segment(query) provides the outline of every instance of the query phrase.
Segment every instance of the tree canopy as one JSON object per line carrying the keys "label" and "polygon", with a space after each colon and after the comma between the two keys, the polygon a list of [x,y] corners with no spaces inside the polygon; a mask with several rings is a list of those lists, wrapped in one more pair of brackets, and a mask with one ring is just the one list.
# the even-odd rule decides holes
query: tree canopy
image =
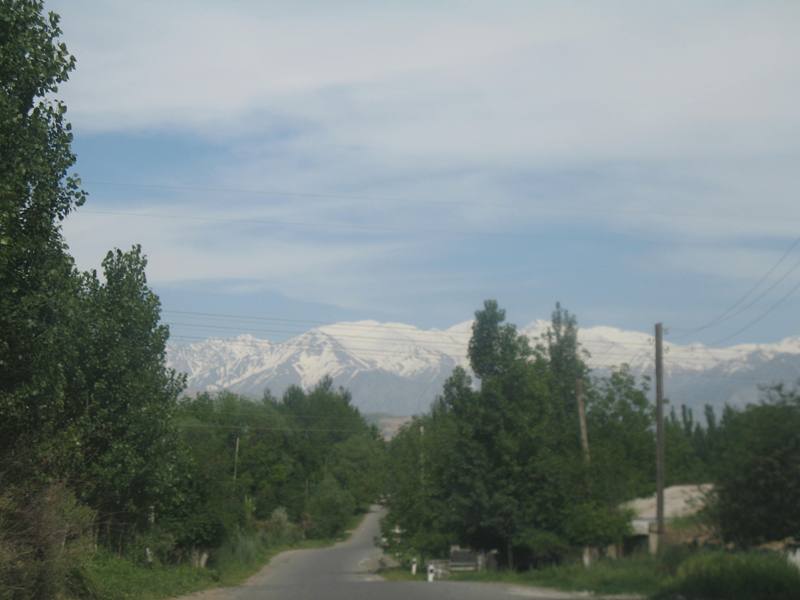
{"label": "tree canopy", "polygon": [[589,428],[593,446],[594,473],[625,474],[620,486],[601,486],[587,470],[580,447],[574,382],[589,375],[577,342],[577,325],[574,317],[557,304],[549,332],[534,346],[505,321],[505,314],[495,301],[487,301],[476,314],[469,350],[470,364],[481,381],[476,386],[464,370],[456,369],[430,413],[415,420],[393,440],[390,449],[392,475],[389,479],[390,523],[399,524],[410,544],[422,552],[441,553],[451,544],[465,544],[476,548],[500,550],[507,564],[520,565],[557,560],[571,544],[606,543],[620,539],[628,524],[617,506],[631,488],[622,486],[633,480],[643,487],[646,476],[641,470],[649,470],[640,457],[629,458],[625,453],[629,447],[645,444],[651,424],[646,396],[623,371],[590,391],[589,397]]}

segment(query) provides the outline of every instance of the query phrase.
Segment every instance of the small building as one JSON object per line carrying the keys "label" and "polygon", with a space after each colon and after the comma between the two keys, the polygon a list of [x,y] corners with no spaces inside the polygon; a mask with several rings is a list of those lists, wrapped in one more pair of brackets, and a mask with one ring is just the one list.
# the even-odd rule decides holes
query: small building
{"label": "small building", "polygon": [[481,570],[481,554],[471,549],[458,546],[451,546],[450,551],[449,563],[448,567],[450,572],[468,572]]}
{"label": "small building", "polygon": [[[657,550],[656,525],[656,495],[630,500],[623,504],[622,508],[630,510],[634,513],[631,523],[633,534],[625,540],[621,549],[623,554],[628,554],[634,551],[647,548],[653,553]],[[664,493],[664,512],[665,522],[668,532],[670,522],[696,514],[705,506],[708,495],[713,488],[709,483],[699,485],[678,485],[665,488]]]}

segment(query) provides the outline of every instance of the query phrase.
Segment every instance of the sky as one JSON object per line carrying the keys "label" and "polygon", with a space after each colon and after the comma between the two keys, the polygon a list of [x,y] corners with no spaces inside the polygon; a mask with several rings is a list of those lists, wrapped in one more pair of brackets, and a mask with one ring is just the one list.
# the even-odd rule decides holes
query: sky
{"label": "sky", "polygon": [[299,328],[336,320],[371,319],[443,328],[468,319],[486,298],[496,298],[516,324],[547,317],[558,300],[578,317],[579,323],[649,331],[658,320],[672,333],[710,344],[772,341],[800,333],[800,274],[800,185],[800,4],[792,1],[618,2],[264,2],[52,0],[45,5],[62,16],[63,39],[77,59],[77,69],[59,91],[75,131],[76,167],[90,200],[64,223],[64,233],[80,268],[97,268],[108,249],[140,243],[149,258],[148,277],[176,334],[201,337],[264,328],[267,320]]}

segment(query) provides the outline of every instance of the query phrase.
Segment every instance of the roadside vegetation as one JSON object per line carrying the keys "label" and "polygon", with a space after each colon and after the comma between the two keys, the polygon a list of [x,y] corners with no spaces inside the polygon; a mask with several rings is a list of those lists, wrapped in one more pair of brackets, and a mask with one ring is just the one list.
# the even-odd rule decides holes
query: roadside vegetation
{"label": "roadside vegetation", "polygon": [[[592,591],[599,594],[650,594],[659,591],[666,578],[660,569],[655,558],[647,555],[641,555],[627,559],[613,561],[602,560],[595,563],[588,569],[576,561],[563,564],[521,571],[509,570],[451,573],[447,580],[469,582],[500,583],[558,589],[570,591]],[[423,569],[414,577],[407,568],[392,568],[380,572],[381,576],[391,581],[425,580],[426,576]]]}
{"label": "roadside vegetation", "polygon": [[[638,595],[655,600],[791,600],[797,598],[800,587],[800,570],[778,553],[761,551],[739,552],[716,550],[691,550],[681,547],[673,547],[660,556],[638,554],[616,560],[600,559],[587,568],[578,560],[566,561],[561,564],[520,571],[504,569],[492,571],[451,573],[447,578],[451,581],[498,583],[610,595]],[[396,567],[380,571],[381,576],[390,581],[424,581],[426,577],[423,569],[413,576],[407,568]]]}
{"label": "roadside vegetation", "polygon": [[[446,555],[451,544],[498,551],[500,563],[513,570],[558,564],[584,546],[602,547],[621,542],[629,532],[630,515],[620,507],[624,501],[655,492],[654,412],[647,396],[647,381],[637,382],[624,364],[606,377],[594,377],[585,363],[586,355],[577,342],[577,319],[559,305],[554,311],[549,332],[540,340],[528,340],[505,322],[505,312],[492,300],[477,312],[468,354],[472,370],[481,380],[477,387],[465,370],[456,369],[429,413],[414,419],[390,442],[389,512],[384,533],[400,556],[436,557]],[[706,413],[711,424],[705,428],[696,423],[690,410],[683,410],[680,415],[673,411],[666,423],[668,484],[701,482],[710,476],[709,455],[718,435],[713,410]],[[582,449],[577,393],[580,386],[585,403],[588,451]],[[392,535],[396,528],[403,532],[399,537]]]}
{"label": "roadside vegetation", "polygon": [[355,515],[350,521],[349,526],[336,537],[303,539],[296,533],[282,541],[279,537],[255,533],[239,536],[219,549],[210,565],[205,568],[198,568],[186,563],[176,564],[145,565],[102,549],[98,551],[81,574],[80,587],[74,595],[81,598],[132,600],[155,600],[177,596],[213,587],[238,586],[257,572],[274,556],[285,550],[294,549],[321,548],[344,539],[351,527],[355,527],[363,515]]}
{"label": "roadside vegetation", "polygon": [[147,284],[147,261],[141,247],[109,250],[98,272],[79,272],[62,236],[61,222],[87,200],[73,167],[72,132],[57,91],[76,65],[61,38],[58,15],[45,11],[41,0],[0,0],[0,365],[0,599],[159,597],[243,579],[280,548],[334,540],[380,494],[385,446],[379,434],[350,403],[349,394],[324,379],[314,390],[289,389],[280,400],[268,394],[256,401],[225,393],[184,398],[184,378],[164,365],[169,330],[161,321],[159,300]]}
{"label": "roadside vegetation", "polygon": [[[713,483],[702,512],[670,523],[670,545],[657,557],[635,555],[618,560],[601,559],[586,569],[580,561],[583,548],[619,545],[630,535],[630,516],[622,507],[627,500],[654,493],[654,410],[647,398],[647,381],[636,382],[624,365],[603,378],[591,375],[577,340],[577,320],[558,305],[553,314],[550,330],[539,340],[527,340],[504,320],[504,311],[492,300],[477,312],[469,352],[472,370],[481,378],[477,387],[464,370],[456,370],[429,413],[409,422],[389,444],[388,515],[383,524],[388,550],[407,567],[413,557],[423,564],[430,559],[446,558],[453,544],[494,553],[500,570],[452,576],[457,579],[510,582],[609,593],[657,594],[661,598],[734,598],[798,597],[800,571],[781,554],[758,549],[763,544],[800,536],[800,395],[795,389],[765,388],[761,402],[741,409],[726,407],[720,418],[707,406],[702,425],[686,407],[672,411],[665,423],[668,484]],[[577,401],[579,386],[585,401],[589,453],[581,447]],[[750,576],[748,584],[731,585],[733,571]],[[406,576],[399,569],[386,574],[393,579]]]}

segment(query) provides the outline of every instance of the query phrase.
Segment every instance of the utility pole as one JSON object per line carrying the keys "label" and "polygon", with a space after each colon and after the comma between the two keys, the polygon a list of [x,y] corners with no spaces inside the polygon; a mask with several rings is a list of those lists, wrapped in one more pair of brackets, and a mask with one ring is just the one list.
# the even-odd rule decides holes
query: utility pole
{"label": "utility pole", "polygon": [[[583,454],[584,464],[588,467],[590,463],[590,456],[585,409],[584,393],[583,382],[582,378],[578,377],[575,384],[576,396],[580,429],[581,445]],[[583,548],[582,560],[584,567],[589,568],[597,554],[597,550],[588,545]],[[590,486],[590,477],[587,469],[585,482],[587,493]]]}
{"label": "utility pole", "polygon": [[656,530],[659,546],[665,533],[664,516],[664,496],[665,462],[664,402],[663,361],[663,330],[662,323],[656,323],[655,328],[655,364],[656,386],[656,483],[657,487],[656,510]]}
{"label": "utility pole", "polygon": [[233,477],[234,483],[237,479],[238,463],[238,459],[240,440],[240,435],[237,433],[235,444],[234,470]]}
{"label": "utility pole", "polygon": [[584,396],[583,381],[580,377],[576,381],[576,395],[580,428],[581,440],[581,444],[583,453],[584,461],[588,467],[590,460],[590,456],[586,418]]}
{"label": "utility pole", "polygon": [[425,478],[425,470],[424,441],[424,425],[420,425],[419,432],[419,440],[420,444],[419,451],[420,473],[420,480],[421,488],[424,492]]}

